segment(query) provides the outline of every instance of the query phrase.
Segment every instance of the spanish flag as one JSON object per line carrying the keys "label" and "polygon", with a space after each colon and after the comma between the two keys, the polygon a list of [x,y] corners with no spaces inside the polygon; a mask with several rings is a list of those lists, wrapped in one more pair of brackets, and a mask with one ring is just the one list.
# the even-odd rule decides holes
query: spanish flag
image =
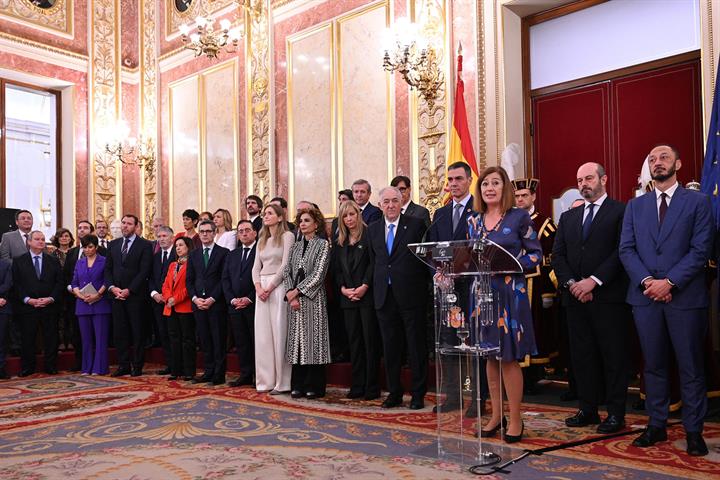
{"label": "spanish flag", "polygon": [[[462,79],[462,46],[460,45],[458,50],[457,67],[457,80],[454,111],[453,124],[450,141],[449,153],[447,157],[446,167],[456,162],[461,161],[469,165],[473,173],[473,179],[470,192],[473,193],[476,185],[479,174],[467,120],[467,114],[464,99],[464,83]],[[451,199],[449,192],[446,192],[443,204],[447,204]]]}

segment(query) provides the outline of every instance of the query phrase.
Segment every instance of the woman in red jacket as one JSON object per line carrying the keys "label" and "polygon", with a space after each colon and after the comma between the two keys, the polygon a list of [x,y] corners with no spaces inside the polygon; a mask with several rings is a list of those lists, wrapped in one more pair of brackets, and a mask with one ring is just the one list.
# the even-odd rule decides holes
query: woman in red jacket
{"label": "woman in red jacket", "polygon": [[196,369],[196,336],[194,316],[192,312],[192,304],[186,288],[186,276],[188,255],[194,246],[192,239],[185,237],[175,239],[174,245],[178,259],[170,264],[162,288],[162,295],[166,300],[163,315],[169,317],[167,324],[171,350],[171,359],[170,363],[171,375],[168,380],[176,380],[181,377],[188,382],[194,378]]}

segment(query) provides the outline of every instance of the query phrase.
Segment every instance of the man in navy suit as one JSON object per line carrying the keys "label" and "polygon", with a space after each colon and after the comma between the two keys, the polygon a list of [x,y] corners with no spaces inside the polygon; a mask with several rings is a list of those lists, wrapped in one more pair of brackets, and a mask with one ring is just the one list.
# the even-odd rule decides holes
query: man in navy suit
{"label": "man in navy suit", "polygon": [[676,171],[682,166],[678,150],[669,145],[659,145],[652,149],[647,159],[656,189],[629,202],[624,219],[619,254],[630,279],[627,300],[632,307],[643,353],[646,394],[646,407],[649,417],[648,428],[632,444],[637,447],[648,447],[667,439],[666,426],[669,407],[669,350],[673,349],[679,367],[682,403],[682,420],[686,435],[688,455],[704,456],[709,452],[702,436],[703,421],[707,411],[706,387],[704,369],[704,342],[708,327],[707,312],[709,297],[705,281],[705,266],[710,255],[716,231],[709,197],[701,193],[687,190],[678,184]]}
{"label": "man in navy suit", "polygon": [[353,182],[352,187],[353,198],[360,208],[362,213],[363,222],[368,226],[376,221],[381,219],[382,215],[381,209],[371,204],[369,200],[372,192],[370,183],[366,180],[362,179],[358,179]]}
{"label": "man in navy suit", "polygon": [[234,387],[253,384],[254,368],[254,339],[255,289],[252,277],[252,270],[255,258],[257,233],[254,229],[251,220],[241,220],[237,226],[237,232],[241,247],[230,252],[227,257],[222,276],[223,292],[227,304],[229,320],[237,349],[240,369],[240,375],[236,380],[229,382],[229,386]]}
{"label": "man in navy suit", "polygon": [[12,274],[16,293],[19,300],[15,313],[19,318],[22,346],[22,366],[21,377],[33,374],[35,370],[35,346],[38,326],[42,327],[45,372],[49,374],[57,374],[58,320],[58,308],[62,293],[63,285],[62,269],[58,260],[44,252],[45,238],[41,231],[31,231],[28,235],[28,252],[14,259],[12,266]]}
{"label": "man in navy suit", "polygon": [[192,383],[211,383],[215,385],[225,384],[226,361],[227,319],[227,307],[225,303],[222,288],[222,273],[229,250],[214,243],[216,227],[214,223],[206,220],[199,224],[198,230],[202,246],[191,251],[187,265],[186,282],[188,294],[192,301],[197,331],[203,353],[204,365],[204,373],[201,377],[194,379]]}
{"label": "man in navy suit", "polygon": [[407,341],[407,355],[411,368],[412,378],[410,410],[424,408],[424,396],[426,392],[427,366],[427,354],[425,340],[425,313],[429,274],[427,267],[409,250],[408,244],[421,242],[425,231],[423,220],[401,215],[402,197],[397,187],[386,187],[380,191],[380,202],[384,218],[370,225],[369,232],[371,259],[374,265],[373,286],[374,301],[383,344],[387,384],[389,393],[382,405],[383,409],[402,405],[403,388],[400,380],[401,364],[401,345]]}
{"label": "man in navy suit", "polygon": [[173,230],[168,226],[159,226],[155,234],[157,245],[159,249],[153,256],[152,265],[148,281],[149,285],[150,296],[152,300],[153,313],[157,329],[159,339],[163,352],[166,367],[158,372],[159,375],[166,375],[171,373],[170,365],[171,359],[170,340],[167,326],[167,322],[170,321],[169,317],[163,316],[163,311],[166,301],[162,294],[162,287],[170,264],[177,259],[173,246],[174,236]]}
{"label": "man in navy suit", "polygon": [[[425,242],[456,241],[468,239],[467,217],[473,214],[473,205],[474,199],[470,191],[472,180],[472,170],[466,162],[455,162],[447,167],[447,179],[452,201],[435,212],[433,221],[426,235]],[[459,388],[459,365],[453,362],[460,362],[460,357],[444,362],[442,379],[444,392],[457,392]],[[466,314],[466,318],[470,318],[470,302],[469,298],[472,281],[467,279],[455,279],[455,290],[458,294],[459,302]],[[456,329],[442,326],[440,332],[440,343],[447,345],[459,345],[459,340]],[[488,396],[487,383],[484,361],[482,361],[479,369],[472,369],[481,373],[481,387],[480,396],[482,409]],[[458,397],[448,397],[440,408],[442,412],[452,411],[463,407]],[[465,416],[472,418],[477,416],[477,402],[472,400]],[[472,399],[476,398],[475,392]],[[438,411],[436,406],[434,412]]]}
{"label": "man in navy suit", "polygon": [[111,376],[121,376],[129,374],[140,377],[144,363],[144,347],[147,330],[146,321],[143,314],[145,310],[147,290],[147,281],[152,261],[152,244],[135,233],[139,220],[135,215],[127,214],[121,218],[121,228],[122,236],[110,242],[105,269],[105,284],[112,299],[113,329],[118,358],[118,368]]}

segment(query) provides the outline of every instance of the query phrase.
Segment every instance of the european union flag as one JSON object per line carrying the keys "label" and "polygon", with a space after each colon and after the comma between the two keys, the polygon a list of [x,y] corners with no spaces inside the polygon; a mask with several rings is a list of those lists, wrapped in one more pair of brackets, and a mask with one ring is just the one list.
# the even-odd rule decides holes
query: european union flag
{"label": "european union flag", "polygon": [[719,194],[720,174],[720,100],[719,96],[720,88],[720,69],[718,69],[715,85],[712,110],[702,175],[701,180],[701,191],[710,195],[712,202],[716,223],[716,225],[720,225],[720,198]]}

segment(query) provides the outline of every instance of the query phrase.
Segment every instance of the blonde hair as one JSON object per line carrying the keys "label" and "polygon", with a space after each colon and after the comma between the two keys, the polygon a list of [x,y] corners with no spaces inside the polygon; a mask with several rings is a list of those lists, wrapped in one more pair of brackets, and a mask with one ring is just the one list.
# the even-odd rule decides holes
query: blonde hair
{"label": "blonde hair", "polygon": [[264,214],[267,209],[272,209],[280,219],[280,222],[274,226],[270,227],[263,223],[258,240],[258,250],[263,250],[270,238],[275,246],[280,246],[282,242],[281,238],[283,234],[289,230],[283,209],[279,206],[275,204],[267,204],[262,211],[264,218]]}
{"label": "blonde hair", "polygon": [[342,246],[351,241],[352,237],[352,233],[346,226],[343,220],[345,215],[350,211],[355,211],[358,217],[357,231],[359,239],[362,235],[366,226],[362,218],[362,213],[356,202],[352,200],[348,200],[340,204],[338,215],[338,245]]}
{"label": "blonde hair", "polygon": [[223,213],[222,214],[224,230],[225,232],[233,230],[233,226],[232,217],[229,211],[223,208],[219,208],[214,212],[213,217],[213,223],[214,221],[214,216],[219,212]]}

